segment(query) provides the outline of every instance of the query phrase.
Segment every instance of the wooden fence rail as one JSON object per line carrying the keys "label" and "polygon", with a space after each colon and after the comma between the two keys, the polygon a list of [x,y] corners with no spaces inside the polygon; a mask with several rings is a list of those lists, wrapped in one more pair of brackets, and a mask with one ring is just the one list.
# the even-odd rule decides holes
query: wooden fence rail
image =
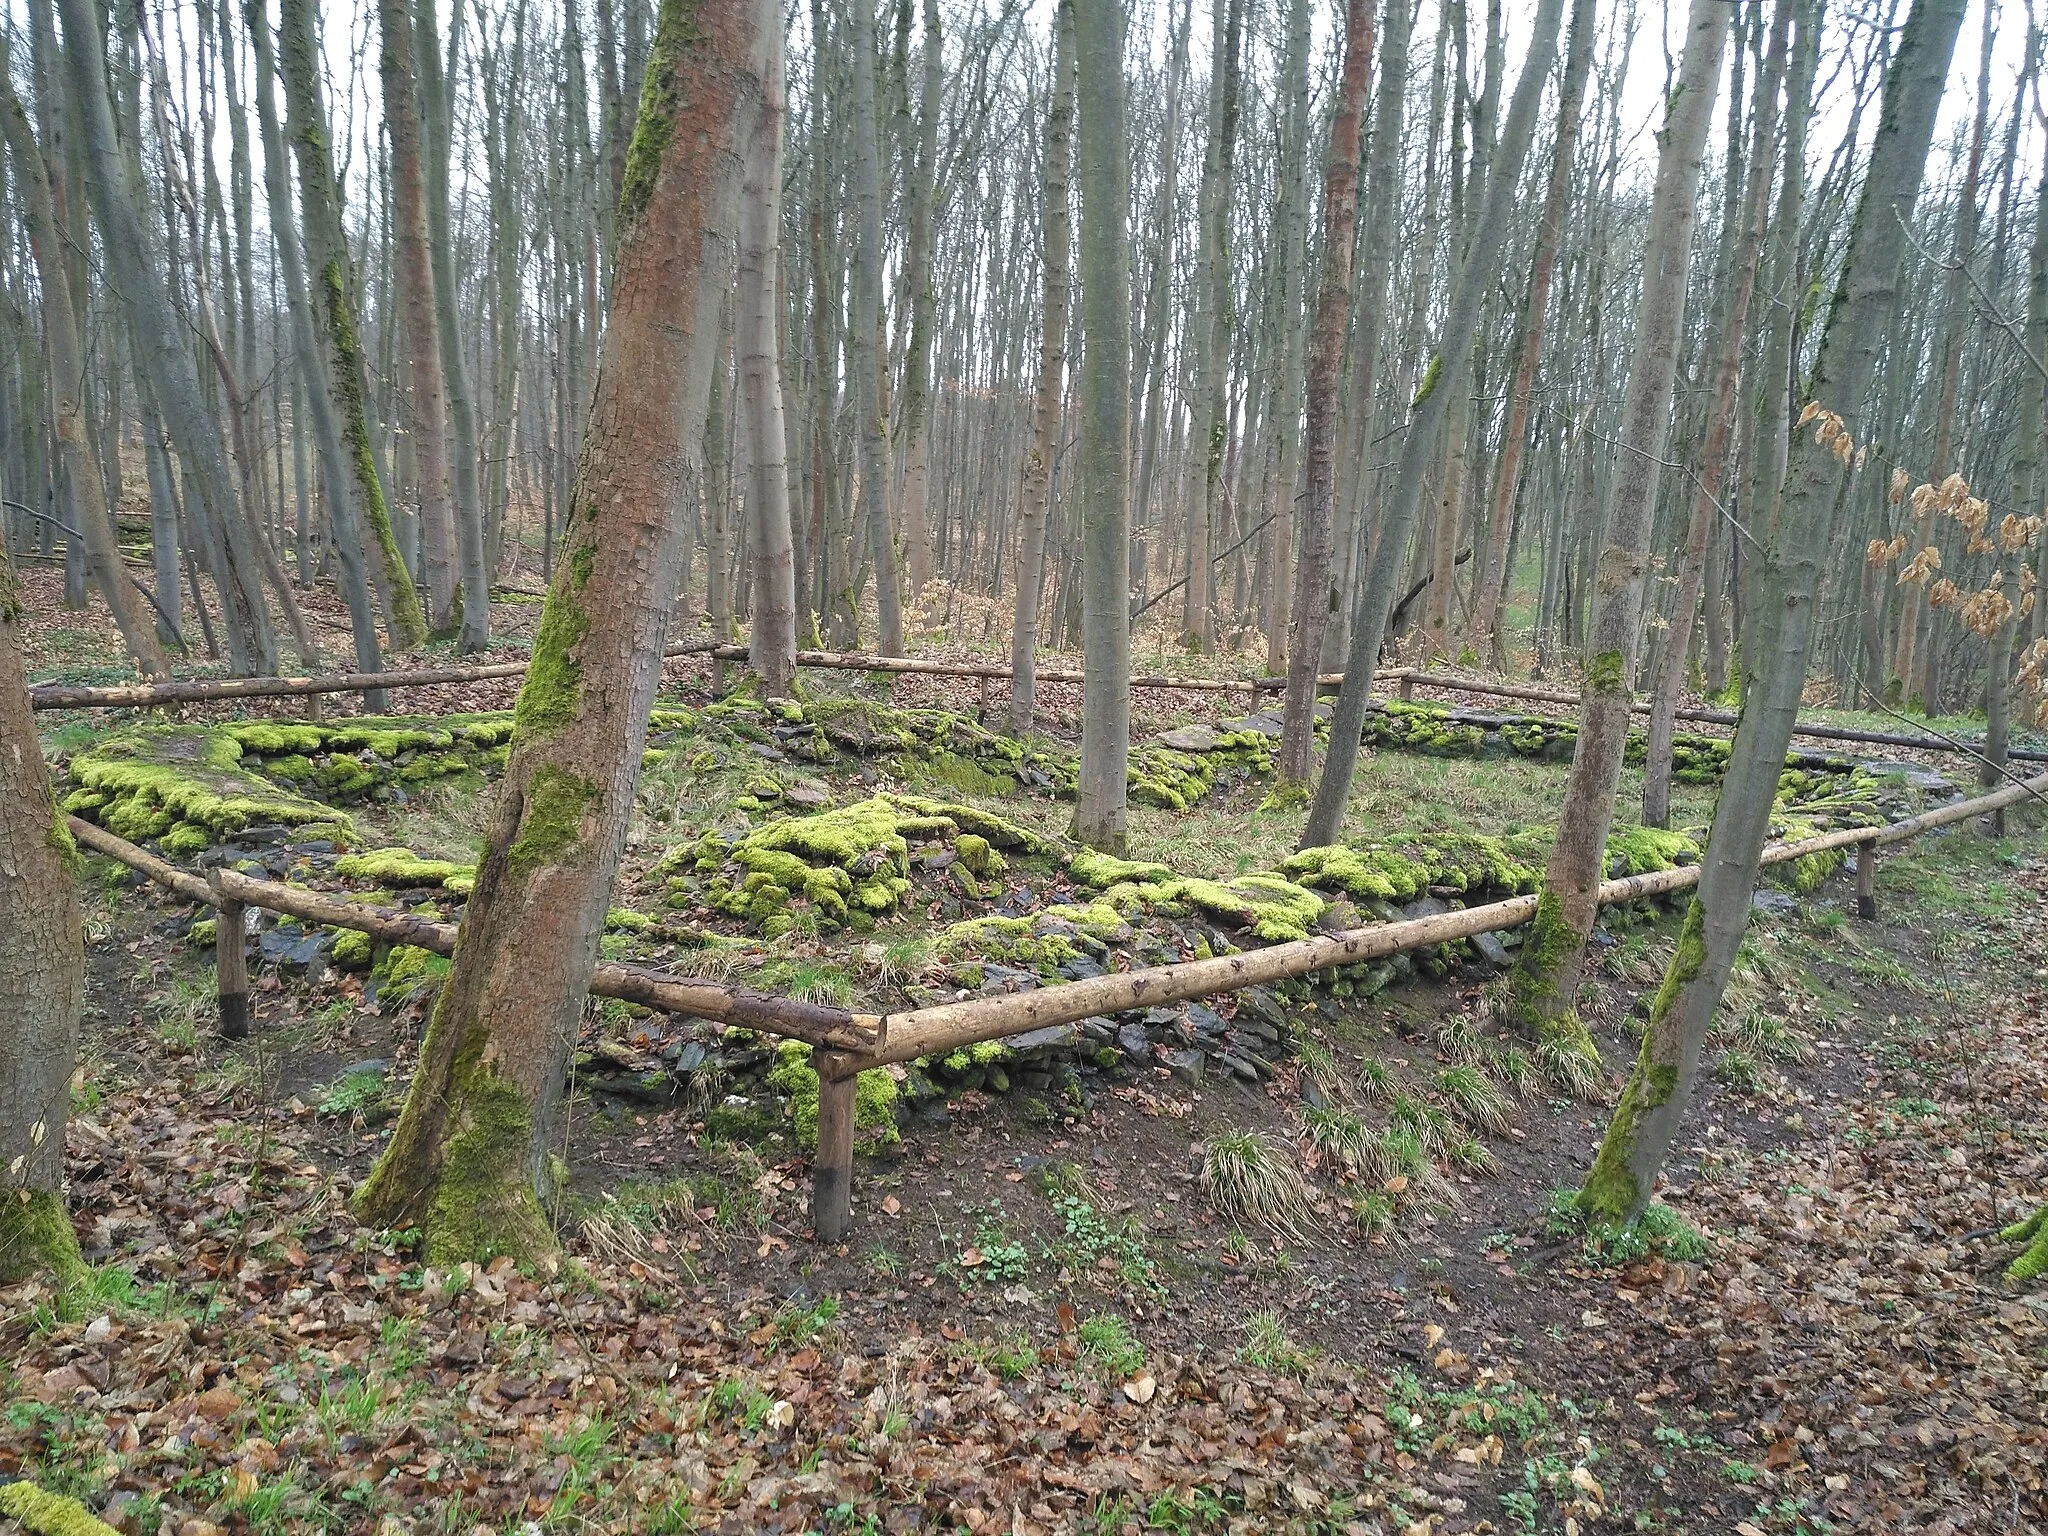
{"label": "wooden fence rail", "polygon": [[[590,985],[590,994],[810,1042],[820,1080],[819,1145],[813,1171],[812,1220],[819,1240],[838,1241],[850,1227],[856,1079],[860,1071],[1125,1010],[1201,998],[1519,926],[1531,920],[1538,898],[1527,895],[1456,911],[1369,926],[1229,955],[1106,975],[1027,991],[878,1015],[777,997],[709,980],[670,977],[635,967],[600,961]],[[76,816],[68,826],[80,845],[106,855],[189,901],[214,907],[222,1033],[237,1038],[247,1026],[246,912],[250,907],[452,955],[459,927],[216,867],[203,880]],[[1858,848],[1858,915],[1873,919],[1875,851],[1924,832],[1995,812],[2027,798],[2048,800],[2048,772],[1881,828],[1848,828],[1766,848],[1761,862],[1768,866],[1845,848]],[[1605,881],[1597,898],[1602,907],[1691,890],[1700,878],[1698,865]]]}
{"label": "wooden fence rail", "polygon": [[[310,711],[320,695],[468,683],[522,676],[529,663],[523,660],[394,672],[201,680],[93,687],[44,684],[29,689],[32,709],[140,708],[263,697],[306,697]],[[916,675],[979,680],[984,713],[995,709],[989,686],[1013,678],[1008,664],[807,650],[795,655],[799,668],[860,672],[878,676]],[[1418,687],[1577,708],[1577,694],[1416,668],[1395,668],[1376,674],[1406,702]],[[1239,679],[1148,674],[1131,677],[1131,689],[1245,694],[1255,710],[1264,694],[1284,690],[1285,678],[1268,676]],[[1940,753],[1967,753],[1974,750],[1941,737],[1808,723],[1795,726],[1795,734],[1812,739],[1900,747]],[[748,660],[748,647],[702,639],[666,645],[664,657],[705,656],[719,662]],[[1677,719],[1732,728],[1739,717],[1727,711],[1682,706]],[[1049,667],[1036,672],[1038,683],[1081,684],[1083,672]],[[2048,749],[2012,747],[2007,754],[2013,761],[2048,762]],[[1341,687],[1344,673],[1321,674],[1319,688]],[[1646,715],[1650,704],[1637,701],[1633,711]]]}

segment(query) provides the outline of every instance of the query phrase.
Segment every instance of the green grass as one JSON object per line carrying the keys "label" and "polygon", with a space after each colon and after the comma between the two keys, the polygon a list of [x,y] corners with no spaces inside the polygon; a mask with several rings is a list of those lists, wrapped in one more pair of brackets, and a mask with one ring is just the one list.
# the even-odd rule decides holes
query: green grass
{"label": "green grass", "polygon": [[1094,1314],[1080,1323],[1077,1333],[1079,1354],[1111,1377],[1126,1378],[1136,1373],[1144,1365],[1144,1351],[1124,1318],[1115,1314]]}

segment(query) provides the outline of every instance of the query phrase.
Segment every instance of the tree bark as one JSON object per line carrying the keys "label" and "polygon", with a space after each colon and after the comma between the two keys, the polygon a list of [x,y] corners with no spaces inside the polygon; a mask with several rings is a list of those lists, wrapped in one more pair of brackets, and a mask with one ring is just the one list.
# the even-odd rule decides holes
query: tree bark
{"label": "tree bark", "polygon": [[[1281,785],[1306,787],[1313,744],[1313,710],[1323,634],[1328,622],[1334,500],[1337,492],[1336,438],[1342,413],[1338,393],[1351,301],[1351,271],[1355,247],[1361,118],[1374,41],[1372,0],[1347,0],[1344,49],[1324,169],[1323,236],[1317,303],[1308,364],[1305,435],[1308,500],[1301,531],[1299,563],[1293,585],[1281,751],[1277,769]],[[1380,317],[1374,312],[1361,322],[1376,327]],[[1392,0],[1392,9],[1405,9],[1405,0]]]}
{"label": "tree bark", "polygon": [[1437,352],[1410,408],[1408,428],[1393,491],[1354,602],[1347,668],[1333,719],[1331,741],[1300,847],[1332,844],[1340,832],[1363,731],[1378,654],[1432,462],[1439,450],[1448,391],[1464,388],[1481,306],[1495,273],[1557,42],[1563,0],[1542,0],[1532,20],[1527,53],[1494,153],[1487,191],[1471,245],[1456,272]]}
{"label": "tree bark", "polygon": [[1042,217],[1043,300],[1039,375],[1033,411],[1033,436],[1024,461],[1018,518],[1011,646],[1012,680],[1007,722],[1009,732],[1020,737],[1032,729],[1035,700],[1036,637],[1044,584],[1044,559],[1050,503],[1052,465],[1057,446],[1064,386],[1070,287],[1071,218],[1070,183],[1076,84],[1075,19],[1071,2],[1056,5],[1052,75],[1045,142]]}
{"label": "tree bark", "polygon": [[875,578],[879,652],[890,655],[904,654],[901,589],[889,502],[890,474],[883,392],[883,228],[880,155],[875,97],[877,64],[873,0],[858,0],[852,15],[854,41],[853,70],[855,189],[858,221],[853,265],[852,367],[861,463],[861,507]]}
{"label": "tree bark", "polygon": [[84,994],[83,928],[74,881],[76,850],[54,800],[28,701],[20,622],[24,611],[12,566],[0,540],[0,1286],[43,1273],[67,1281],[83,1267],[79,1247],[64,1206],[63,1150]]}
{"label": "tree bark", "polygon": [[48,357],[53,435],[72,488],[73,508],[92,573],[133,661],[146,679],[166,679],[169,667],[150,619],[135,599],[109,519],[109,504],[98,458],[89,439],[90,426],[83,397],[85,358],[79,331],[79,313],[60,245],[46,164],[21,104],[0,80],[0,113],[4,113],[4,136],[16,162],[18,199],[42,290],[40,308]]}
{"label": "tree bark", "polygon": [[95,7],[86,0],[57,0],[66,42],[62,51],[83,131],[88,187],[113,283],[127,307],[131,342],[202,505],[196,508],[219,543],[210,553],[220,592],[232,668],[240,674],[276,671],[276,637],[263,596],[261,571],[239,506],[221,438],[207,406],[185,328],[157,269],[121,160],[107,91],[103,43]]}
{"label": "tree bark", "polygon": [[[1719,497],[1731,453],[1736,399],[1746,326],[1771,188],[1779,89],[1785,75],[1792,0],[1777,0],[1769,49],[1753,107],[1747,194],[1739,232],[1731,254],[1730,284],[1717,345],[1715,384],[1672,601],[1670,630],[1650,687],[1652,708],[1648,724],[1642,808],[1644,826],[1668,827],[1676,716],[1681,699],[1695,611],[1700,602],[1708,546],[1721,515]],[[1805,113],[1808,103],[1795,99],[1789,110]]]}
{"label": "tree bark", "polygon": [[1216,642],[1216,600],[1211,553],[1222,515],[1230,413],[1229,393],[1232,281],[1229,240],[1241,82],[1241,38],[1245,0],[1212,0],[1212,44],[1215,48],[1209,107],[1209,126],[1199,198],[1199,245],[1195,278],[1200,292],[1193,316],[1195,397],[1193,401],[1202,474],[1201,502],[1191,513],[1182,624],[1184,645],[1197,654],[1213,653]]}
{"label": "tree bark", "polygon": [[1084,671],[1082,737],[1074,836],[1088,846],[1120,855],[1125,849],[1127,772],[1130,730],[1130,621],[1128,600],[1130,307],[1128,229],[1130,157],[1124,86],[1125,0],[1067,0],[1074,11],[1081,203],[1080,275],[1083,358],[1080,394],[1080,495]]}
{"label": "tree bark", "polygon": [[[383,661],[375,608],[363,559],[363,543],[352,500],[338,492],[349,476],[341,426],[322,374],[311,287],[305,271],[291,200],[285,142],[278,118],[273,87],[274,56],[266,13],[267,0],[245,0],[244,20],[252,45],[259,131],[264,150],[264,184],[274,252],[281,270],[304,420],[294,419],[295,451],[303,455],[305,436],[313,438],[325,487],[329,526],[341,566],[339,586],[349,610],[357,667],[365,672],[382,671]],[[301,584],[311,581],[303,527],[297,564]],[[366,707],[382,709],[385,696],[366,697]]]}
{"label": "tree bark", "polygon": [[938,128],[944,79],[942,31],[937,0],[922,0],[922,80],[909,202],[905,279],[911,312],[901,405],[901,431],[903,439],[903,520],[908,553],[908,585],[913,601],[931,578],[932,541],[928,518],[932,351],[938,322],[936,289],[932,273]]}
{"label": "tree bark", "polygon": [[[482,499],[478,476],[478,430],[457,302],[449,180],[452,138],[452,112],[434,5],[422,3],[416,6],[418,72],[423,125],[426,131],[425,191],[432,279],[451,447],[457,544],[460,563],[459,599],[462,610],[459,647],[467,655],[488,646],[490,577],[486,556]],[[461,7],[454,12],[459,27]]]}
{"label": "tree bark", "polygon": [[761,113],[770,64],[759,0],[663,0],[619,205],[619,254],[602,362],[559,563],[515,714],[515,739],[453,968],[438,998],[405,1109],[386,1152],[356,1200],[361,1215],[381,1225],[418,1225],[436,1263],[500,1253],[540,1257],[555,1247],[545,1208],[554,1190],[562,1090],[631,813],[634,786],[675,594],[685,532],[673,517],[685,443],[702,434],[736,229],[742,151]]}
{"label": "tree bark", "polygon": [[1655,1000],[1643,1045],[1578,1201],[1582,1211],[1601,1220],[1632,1221],[1645,1210],[1696,1083],[1701,1054],[1749,921],[1751,900],[1784,759],[1804,687],[1825,538],[1857,447],[1875,363],[1894,313],[1908,219],[1920,189],[1933,129],[1964,8],[1963,0],[1915,0],[1885,82],[1884,103],[1850,236],[1844,271],[1831,299],[1809,396],[1820,417],[1796,433],[1779,519],[1757,562],[1750,677],[1698,884],[1669,969]]}
{"label": "tree bark", "polygon": [[750,663],[767,698],[786,698],[794,689],[797,599],[785,415],[779,342],[783,156],[786,115],[786,45],[780,0],[757,0],[767,59],[762,107],[748,142],[741,206],[738,286],[740,363],[751,454],[749,515],[754,532],[753,609],[750,633]]}
{"label": "tree bark", "polygon": [[405,421],[416,458],[427,616],[437,633],[448,633],[455,613],[454,525],[448,464],[444,390],[421,160],[421,127],[413,62],[414,27],[410,0],[377,0],[381,37],[380,64],[385,122],[390,141],[392,211],[397,243],[397,270],[411,378]]}
{"label": "tree bark", "polygon": [[1676,90],[1668,100],[1649,220],[1635,340],[1605,521],[1608,530],[1597,578],[1597,606],[1589,634],[1574,759],[1531,936],[1518,956],[1510,985],[1510,1014],[1522,1031],[1541,1041],[1559,1040],[1590,1054],[1593,1042],[1575,1011],[1586,943],[1598,914],[1597,898],[1630,722],[1653,518],[1662,463],[1667,449],[1700,177],[1733,6],[1726,0],[1693,0]]}
{"label": "tree bark", "polygon": [[1595,19],[1593,0],[1575,0],[1560,96],[1558,127],[1530,275],[1492,490],[1484,558],[1475,584],[1475,609],[1467,629],[1470,646],[1499,663],[1505,659],[1499,624],[1511,573],[1507,557],[1514,521],[1521,467],[1529,435],[1529,415],[1546,332],[1549,299],[1571,183],[1585,89],[1590,70]]}
{"label": "tree bark", "polygon": [[425,619],[395,536],[371,445],[356,285],[341,217],[320,82],[319,49],[311,0],[282,0],[278,59],[286,96],[286,126],[299,171],[301,220],[312,287],[311,306],[323,378],[342,438],[347,473],[342,483],[328,486],[331,499],[350,498],[378,579],[390,642],[399,651],[414,649],[426,639]]}

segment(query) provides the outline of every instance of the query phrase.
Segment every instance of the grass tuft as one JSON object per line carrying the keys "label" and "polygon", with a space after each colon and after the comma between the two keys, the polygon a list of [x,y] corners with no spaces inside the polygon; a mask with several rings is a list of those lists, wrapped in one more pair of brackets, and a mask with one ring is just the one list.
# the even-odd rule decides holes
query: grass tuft
{"label": "grass tuft", "polygon": [[1434,1087],[1454,1114],[1468,1124],[1495,1134],[1505,1134],[1510,1124],[1507,1100],[1495,1084],[1469,1064],[1447,1068],[1436,1076]]}
{"label": "grass tuft", "polygon": [[1282,1234],[1300,1239],[1315,1224],[1310,1208],[1308,1188],[1290,1155],[1261,1132],[1223,1134],[1211,1140],[1204,1153],[1201,1184],[1217,1213],[1231,1219],[1258,1224]]}

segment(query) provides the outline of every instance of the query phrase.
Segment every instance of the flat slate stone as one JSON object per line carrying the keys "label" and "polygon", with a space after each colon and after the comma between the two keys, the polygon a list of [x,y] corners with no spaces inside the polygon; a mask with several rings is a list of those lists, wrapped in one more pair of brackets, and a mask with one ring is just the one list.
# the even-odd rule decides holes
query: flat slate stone
{"label": "flat slate stone", "polygon": [[1156,738],[1159,744],[1172,750],[1187,752],[1207,752],[1215,750],[1221,743],[1217,729],[1205,724],[1197,723],[1168,730]]}
{"label": "flat slate stone", "polygon": [[1010,1038],[1006,1043],[1013,1056],[1030,1057],[1059,1053],[1073,1048],[1078,1042],[1078,1035],[1074,1025],[1060,1023]]}

